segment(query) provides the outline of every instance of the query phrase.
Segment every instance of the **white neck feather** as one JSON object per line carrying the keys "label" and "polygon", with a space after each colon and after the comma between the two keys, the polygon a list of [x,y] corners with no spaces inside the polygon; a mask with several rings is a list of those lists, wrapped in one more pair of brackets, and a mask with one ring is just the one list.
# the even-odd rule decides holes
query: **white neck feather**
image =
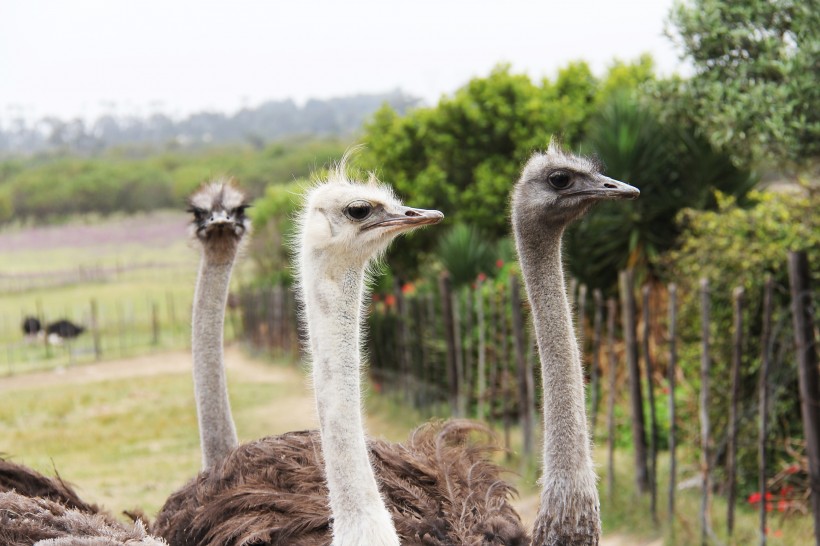
{"label": "white neck feather", "polygon": [[201,260],[194,300],[192,324],[192,348],[194,364],[193,374],[202,454],[202,470],[212,467],[238,446],[238,439],[231,413],[224,364],[223,341],[224,318],[233,261],[211,260],[205,251]]}
{"label": "white neck feather", "polygon": [[362,417],[360,339],[362,310],[365,288],[363,269],[330,267],[331,258],[317,254],[305,253],[301,266],[301,279],[313,366],[313,378],[333,523],[333,546],[373,545],[378,546],[399,546],[399,540],[388,511],[380,494],[368,454]]}

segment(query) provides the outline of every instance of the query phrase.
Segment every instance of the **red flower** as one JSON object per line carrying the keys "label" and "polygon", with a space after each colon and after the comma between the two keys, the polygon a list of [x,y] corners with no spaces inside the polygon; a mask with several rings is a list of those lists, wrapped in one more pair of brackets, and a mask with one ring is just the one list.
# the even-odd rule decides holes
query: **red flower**
{"label": "red flower", "polygon": [[801,467],[796,464],[794,464],[785,469],[786,473],[790,474],[794,474],[797,473],[801,471]]}
{"label": "red flower", "polygon": [[499,258],[496,262],[496,267],[498,268],[502,268],[504,265],[504,261],[500,259]]}
{"label": "red flower", "polygon": [[480,272],[477,277],[477,280],[481,282],[485,281],[487,278],[487,276],[482,272]]}
{"label": "red flower", "polygon": [[782,530],[778,529],[776,531],[775,529],[773,536],[777,538],[778,538],[782,537],[783,533]]}
{"label": "red flower", "polygon": [[766,512],[770,512],[773,511],[774,508],[773,503],[766,503]]}
{"label": "red flower", "polygon": [[784,512],[788,509],[789,503],[786,499],[782,499],[778,501],[777,506],[777,510],[780,512]]}
{"label": "red flower", "polygon": [[668,395],[670,391],[668,387],[662,387],[662,394],[667,395]]}
{"label": "red flower", "polygon": [[402,286],[402,292],[405,294],[412,294],[415,292],[415,288],[414,284],[410,283],[407,283]]}
{"label": "red flower", "polygon": [[394,306],[395,304],[395,297],[393,294],[389,294],[385,296],[385,304],[390,307]]}
{"label": "red flower", "polygon": [[748,502],[751,504],[755,504],[761,501],[761,496],[760,492],[756,492],[751,494],[748,498]]}

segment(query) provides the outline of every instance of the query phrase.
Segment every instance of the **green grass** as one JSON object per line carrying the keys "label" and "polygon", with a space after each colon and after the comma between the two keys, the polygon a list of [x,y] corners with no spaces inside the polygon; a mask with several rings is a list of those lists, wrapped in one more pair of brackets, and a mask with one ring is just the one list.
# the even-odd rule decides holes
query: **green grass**
{"label": "green grass", "polygon": [[[93,235],[104,239],[108,231],[126,242],[86,246],[79,236],[64,245],[52,246],[35,241],[41,233],[32,228],[10,229],[0,233],[0,242],[22,235],[32,241],[32,249],[18,247],[4,254],[3,274],[0,281],[0,376],[97,360],[93,333],[88,330],[70,345],[50,347],[43,341],[25,340],[20,326],[25,315],[39,316],[47,322],[63,317],[88,328],[92,323],[92,301],[96,303],[99,357],[107,359],[189,346],[190,332],[190,311],[199,259],[198,250],[191,245],[184,227],[187,216],[180,212],[165,211],[137,218],[115,217],[90,223]],[[56,229],[70,233],[90,229],[84,219],[77,219]],[[167,234],[157,240],[156,230],[140,235],[140,227],[148,230],[157,222],[170,226]],[[248,265],[244,259],[234,273],[234,286],[241,282]],[[107,271],[102,279],[80,278],[80,271]],[[228,320],[226,338],[233,338],[235,321]]]}

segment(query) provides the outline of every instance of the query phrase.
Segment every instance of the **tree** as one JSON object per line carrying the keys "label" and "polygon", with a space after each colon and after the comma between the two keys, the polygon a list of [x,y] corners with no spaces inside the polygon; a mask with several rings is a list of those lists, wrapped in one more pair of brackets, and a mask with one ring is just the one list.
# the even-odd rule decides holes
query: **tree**
{"label": "tree", "polygon": [[693,0],[677,3],[671,11],[670,20],[676,31],[672,37],[677,40],[685,55],[694,65],[696,73],[690,80],[680,83],[691,101],[688,110],[694,115],[712,143],[731,152],[741,161],[763,157],[788,161],[799,167],[817,160],[820,149],[820,13],[817,3],[798,0],[749,0],[742,2],[727,0]]}
{"label": "tree", "polygon": [[685,207],[700,209],[716,207],[713,193],[716,188],[729,195],[744,196],[755,182],[748,172],[734,166],[727,155],[716,150],[685,123],[663,124],[659,106],[639,97],[633,90],[623,90],[612,94],[591,124],[586,144],[605,165],[607,175],[636,186],[641,190],[640,199],[630,204],[611,202],[601,204],[596,211],[575,224],[567,234],[569,262],[573,275],[591,287],[609,288],[615,284],[617,272],[627,267],[635,268],[640,276],[654,273],[653,259],[674,246],[680,230],[675,221],[676,214]]}

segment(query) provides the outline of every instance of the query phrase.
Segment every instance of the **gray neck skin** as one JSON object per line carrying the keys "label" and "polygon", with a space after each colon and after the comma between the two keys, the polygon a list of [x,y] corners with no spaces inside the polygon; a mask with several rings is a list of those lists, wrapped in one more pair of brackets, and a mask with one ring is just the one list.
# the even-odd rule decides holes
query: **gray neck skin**
{"label": "gray neck skin", "polygon": [[574,471],[585,463],[584,459],[589,455],[585,413],[583,378],[578,347],[574,331],[563,275],[561,256],[561,231],[552,235],[544,234],[534,247],[522,252],[522,256],[539,255],[537,260],[523,259],[521,264],[531,307],[541,362],[543,382],[545,443],[544,448],[544,470]]}
{"label": "gray neck skin", "polygon": [[203,458],[202,466],[203,470],[211,468],[226,456],[230,451],[238,446],[238,440],[230,409],[224,364],[223,341],[224,318],[234,255],[228,260],[213,258],[206,249],[201,260],[194,300],[192,324],[192,348],[194,364],[193,374],[202,454]]}
{"label": "gray neck skin", "polygon": [[598,508],[596,481],[590,454],[590,441],[587,433],[582,369],[565,287],[561,257],[562,225],[543,226],[524,221],[517,223],[514,215],[513,223],[516,234],[516,242],[533,317],[542,368],[544,435],[541,504],[535,526],[533,544],[597,544]]}

